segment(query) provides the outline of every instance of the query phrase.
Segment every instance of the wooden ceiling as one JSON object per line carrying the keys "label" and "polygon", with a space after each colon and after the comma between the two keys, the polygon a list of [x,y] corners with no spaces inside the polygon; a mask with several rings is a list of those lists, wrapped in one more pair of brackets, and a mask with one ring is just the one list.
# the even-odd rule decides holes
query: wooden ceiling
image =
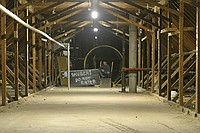
{"label": "wooden ceiling", "polygon": [[[167,23],[171,20],[173,28],[178,28],[179,10],[179,1],[171,1],[170,7],[166,6],[165,0],[159,0],[161,1],[153,0],[19,0],[19,8],[18,6],[19,13],[19,17],[25,21],[27,18],[31,19],[33,15],[37,17],[36,23],[30,24],[41,30],[45,31],[45,27],[51,30],[51,35],[59,40],[64,38],[68,35],[75,35],[81,28],[100,25],[102,27],[107,28],[113,32],[118,32],[122,37],[122,31],[125,30],[128,40],[128,28],[129,24],[134,24],[143,29],[147,31],[151,31],[152,26],[163,29],[167,28]],[[185,16],[185,26],[190,27],[195,27],[195,8],[186,5]],[[195,47],[195,32],[191,31],[186,33],[185,42],[190,45],[185,45],[185,51],[192,51]],[[95,22],[90,16],[92,7],[93,8],[97,9],[99,13],[99,17]],[[162,18],[163,27],[158,27],[157,23],[153,23],[151,19],[153,16],[157,18]],[[174,47],[177,49],[174,51],[178,51],[178,40],[177,35],[173,37],[174,41]],[[155,6],[164,10],[161,16],[157,13],[154,13]],[[128,15],[130,14],[136,16],[137,22],[130,21]],[[14,11],[13,4],[13,0],[8,0],[10,7],[7,7],[9,10]],[[24,9],[29,6],[29,17],[25,17],[24,16]],[[9,36],[12,36],[13,27],[11,23],[8,27],[10,29],[8,33]],[[171,12],[171,17],[170,20],[167,16],[167,12]],[[142,25],[140,23],[142,19]],[[69,36],[67,38],[71,38]]]}

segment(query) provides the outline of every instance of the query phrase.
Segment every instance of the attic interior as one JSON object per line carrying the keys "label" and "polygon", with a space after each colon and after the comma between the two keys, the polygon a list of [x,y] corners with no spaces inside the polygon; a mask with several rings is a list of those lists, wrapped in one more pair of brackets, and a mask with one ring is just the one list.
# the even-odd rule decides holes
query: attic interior
{"label": "attic interior", "polygon": [[[76,72],[80,70],[98,70],[102,62],[106,61],[110,67],[111,71],[111,76],[109,77],[110,87],[115,88],[119,91],[127,93],[135,93],[139,92],[138,87],[142,89],[182,108],[193,112],[195,117],[199,117],[200,109],[200,70],[200,53],[199,49],[200,45],[200,20],[200,0],[0,0],[0,11],[1,15],[0,26],[1,35],[0,48],[0,58],[1,62],[0,69],[1,106],[6,106],[27,97],[33,94],[55,86],[60,87],[72,85],[73,91],[73,85],[80,87],[75,83],[71,83],[67,78],[63,78],[63,71],[69,71]],[[91,15],[93,11],[97,12],[95,19]],[[83,88],[93,87],[97,86],[89,85]],[[104,81],[99,80],[100,84]],[[105,82],[108,82],[106,78]]]}

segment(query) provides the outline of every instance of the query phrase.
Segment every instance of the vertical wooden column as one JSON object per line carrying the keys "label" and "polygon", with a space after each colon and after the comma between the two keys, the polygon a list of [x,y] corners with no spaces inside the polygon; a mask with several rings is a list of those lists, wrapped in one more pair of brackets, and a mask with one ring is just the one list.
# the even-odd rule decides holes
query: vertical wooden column
{"label": "vertical wooden column", "polygon": [[[161,78],[161,58],[162,60],[161,53],[162,52],[161,49],[162,49],[161,46],[161,34],[160,33],[161,29],[158,29],[157,35],[158,43],[158,94],[160,97],[162,92],[161,87],[161,83],[162,85]],[[162,21],[161,16],[158,20],[158,24],[161,28],[162,26]],[[162,10],[160,9],[159,13],[162,15]]]}
{"label": "vertical wooden column", "polygon": [[[26,28],[25,35],[26,39],[25,42],[25,96],[28,96],[29,90],[29,30],[30,29]],[[25,11],[26,17],[28,17],[29,13],[28,7]],[[26,21],[27,25],[29,22],[29,21],[27,18]]]}
{"label": "vertical wooden column", "polygon": [[[142,41],[141,45],[142,51],[141,49],[142,57],[142,61],[141,65],[142,63],[142,68],[145,68],[145,62],[144,64],[145,60],[145,54],[146,50],[145,52],[145,46],[143,41]],[[142,83],[141,81],[141,87],[144,88],[144,73],[146,72],[142,71],[141,74],[141,79]]]}
{"label": "vertical wooden column", "polygon": [[[138,30],[138,68],[141,68],[141,32],[139,27]],[[138,86],[142,85],[140,84],[141,78],[141,71],[138,71]]]}
{"label": "vertical wooden column", "polygon": [[[19,88],[19,59],[18,44],[18,24],[15,20],[14,22],[14,52],[15,50],[14,61],[15,66],[14,68],[15,72],[14,70],[15,74],[14,80],[15,84],[15,100],[18,100]],[[18,6],[18,1],[16,0],[14,2],[14,8],[17,8]],[[17,16],[18,15],[18,11],[17,10],[14,12]]]}
{"label": "vertical wooden column", "polygon": [[[167,58],[168,62],[167,67],[167,83],[168,81],[167,86],[167,99],[170,100],[171,100],[171,37],[167,35]],[[168,22],[168,28],[172,27],[171,26],[171,22]],[[168,12],[168,18],[170,18],[170,12]]]}
{"label": "vertical wooden column", "polygon": [[39,74],[38,73],[39,79],[38,77],[39,86],[39,90],[43,89],[42,88],[42,66],[43,68],[42,63],[42,37],[39,33],[38,35],[38,39],[39,37],[38,44],[37,53],[38,57],[37,55],[38,58],[37,63],[37,67]]}
{"label": "vertical wooden column", "polygon": [[[155,91],[155,87],[154,89],[155,85],[155,53],[156,39],[156,30],[154,26],[152,28],[153,33],[152,34],[152,79],[151,88],[151,92],[154,93]],[[153,18],[153,22],[155,22],[155,18]]]}
{"label": "vertical wooden column", "polygon": [[[122,63],[122,67],[125,67],[125,51],[126,53],[125,48],[125,30],[123,30],[123,35],[122,48],[122,52],[123,58]],[[126,83],[125,79],[126,81],[125,73],[126,72],[122,71],[122,92],[126,92],[126,88],[125,81]]]}
{"label": "vertical wooden column", "polygon": [[55,69],[54,65],[55,67],[55,57],[54,48],[54,44],[52,42],[51,46],[52,52],[51,51],[52,61],[51,63],[53,64],[51,64],[52,74],[52,85],[55,85],[55,72],[54,67]]}
{"label": "vertical wooden column", "polygon": [[[2,105],[5,106],[6,104],[6,75],[7,77],[6,73],[7,75],[6,70],[6,16],[1,10],[1,59],[2,75]],[[0,3],[4,6],[6,7],[6,0],[1,0]]]}
{"label": "vertical wooden column", "polygon": [[[200,67],[200,7],[197,7],[196,16],[196,113],[200,113],[200,69],[199,71]],[[200,0],[197,1],[200,2]]]}
{"label": "vertical wooden column", "polygon": [[37,68],[39,72],[39,80],[38,78],[39,84],[39,90],[43,89],[42,88],[42,77],[43,71],[42,70],[43,66],[42,61],[42,40],[40,39],[42,39],[41,35],[37,35],[39,36],[38,46],[39,45],[38,53],[38,57]]}
{"label": "vertical wooden column", "polygon": [[[32,78],[33,82],[32,80],[33,84],[33,93],[37,92],[36,91],[36,34],[33,30],[32,32],[32,48],[33,46],[32,51],[32,62],[33,70],[32,68],[33,72],[33,80]],[[35,16],[33,16],[32,19],[32,23],[35,23]]]}
{"label": "vertical wooden column", "polygon": [[[44,88],[48,87],[47,86],[47,60],[46,55],[47,57],[47,51],[46,53],[47,49],[47,46],[45,45],[47,45],[45,41],[44,44],[43,48],[44,62],[44,66],[43,64],[44,73],[43,78],[44,76]],[[46,31],[46,30],[45,29],[45,31]]]}
{"label": "vertical wooden column", "polygon": [[183,51],[184,39],[184,29],[183,31],[184,27],[184,4],[183,0],[181,0],[180,3],[180,10],[179,25],[179,32],[180,30],[179,37],[179,104],[182,105],[183,105],[183,78],[184,80],[183,73],[183,67],[184,55]]}
{"label": "vertical wooden column", "polygon": [[48,73],[49,81],[49,85],[51,85],[52,84],[51,79],[52,78],[51,75],[51,42],[49,42],[48,49]]}
{"label": "vertical wooden column", "polygon": [[[150,40],[150,36],[147,35],[147,43],[146,41],[147,45],[147,68],[150,68],[150,63],[151,61],[150,62],[151,58],[150,60],[151,54],[150,42],[149,38]],[[146,89],[149,89],[149,81],[150,73],[148,70],[147,74],[146,85]]]}

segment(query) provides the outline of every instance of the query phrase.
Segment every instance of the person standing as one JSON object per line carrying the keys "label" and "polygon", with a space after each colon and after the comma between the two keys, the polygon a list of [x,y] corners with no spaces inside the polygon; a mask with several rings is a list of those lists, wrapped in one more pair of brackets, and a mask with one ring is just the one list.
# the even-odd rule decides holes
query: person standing
{"label": "person standing", "polygon": [[100,68],[99,69],[99,73],[101,78],[109,78],[110,76],[110,66],[106,63],[108,62],[104,61],[103,62]]}

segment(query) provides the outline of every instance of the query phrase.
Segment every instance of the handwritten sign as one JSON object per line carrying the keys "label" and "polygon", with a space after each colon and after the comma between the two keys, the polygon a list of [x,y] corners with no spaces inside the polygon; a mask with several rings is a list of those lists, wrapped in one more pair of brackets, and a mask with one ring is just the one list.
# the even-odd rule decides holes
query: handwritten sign
{"label": "handwritten sign", "polygon": [[[85,70],[74,70],[70,71],[70,76],[71,86],[75,87],[82,86],[88,86],[99,85],[100,83],[99,77],[99,73],[98,69],[87,69]],[[67,78],[67,73],[68,72],[64,71],[62,73],[62,78]]]}

